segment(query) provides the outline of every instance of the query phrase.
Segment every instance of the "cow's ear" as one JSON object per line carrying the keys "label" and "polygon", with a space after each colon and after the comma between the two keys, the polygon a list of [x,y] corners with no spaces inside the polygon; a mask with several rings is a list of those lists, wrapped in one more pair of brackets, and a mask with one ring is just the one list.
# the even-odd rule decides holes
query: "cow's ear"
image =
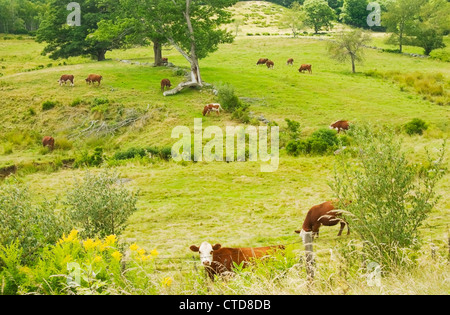
{"label": "cow's ear", "polygon": [[194,245],[192,245],[191,247],[190,245],[190,250],[194,252],[198,252],[199,251],[199,247],[198,247]]}
{"label": "cow's ear", "polygon": [[295,230],[294,232],[298,234],[302,231],[300,230]]}
{"label": "cow's ear", "polygon": [[213,250],[219,250],[221,248],[221,244],[216,244],[213,246]]}

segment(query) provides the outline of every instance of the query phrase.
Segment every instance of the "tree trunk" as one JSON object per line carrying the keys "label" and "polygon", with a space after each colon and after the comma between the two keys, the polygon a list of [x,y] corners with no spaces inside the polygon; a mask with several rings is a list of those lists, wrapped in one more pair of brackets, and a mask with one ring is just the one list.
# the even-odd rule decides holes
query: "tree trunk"
{"label": "tree trunk", "polygon": [[355,61],[353,56],[351,57],[352,65],[352,73],[353,73],[357,72],[355,70]]}
{"label": "tree trunk", "polygon": [[195,42],[194,33],[190,17],[190,6],[191,0],[186,0],[186,9],[183,13],[186,20],[190,38],[191,46],[189,54],[184,51],[180,46],[176,44],[172,38],[168,38],[169,42],[180,52],[191,65],[191,81],[187,82],[182,82],[175,88],[171,90],[164,92],[163,95],[166,96],[173,95],[188,87],[202,87],[203,83],[201,77],[199,63],[196,53],[196,49]]}
{"label": "tree trunk", "polygon": [[154,65],[157,66],[161,66],[163,65],[162,58],[162,45],[156,40],[154,41],[153,42],[154,60]]}
{"label": "tree trunk", "polygon": [[104,50],[99,50],[97,53],[97,60],[100,61],[104,61],[106,59],[105,54],[106,56],[106,51]]}

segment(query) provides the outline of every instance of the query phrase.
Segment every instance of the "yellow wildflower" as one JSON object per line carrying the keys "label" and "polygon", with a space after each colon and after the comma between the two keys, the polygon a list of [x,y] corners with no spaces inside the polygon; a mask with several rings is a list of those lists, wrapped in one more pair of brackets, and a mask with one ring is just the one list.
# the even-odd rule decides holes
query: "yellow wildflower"
{"label": "yellow wildflower", "polygon": [[83,245],[86,250],[89,250],[95,248],[97,244],[92,239],[88,239],[85,241],[83,241]]}
{"label": "yellow wildflower", "polygon": [[97,263],[102,261],[102,257],[100,256],[95,256],[95,257],[93,261],[95,263]]}
{"label": "yellow wildflower", "polygon": [[118,261],[120,261],[122,257],[122,255],[119,251],[115,251],[115,252],[111,254],[113,258],[117,260]]}
{"label": "yellow wildflower", "polygon": [[117,239],[116,235],[110,235],[106,237],[104,241],[104,245],[109,246],[115,245],[117,241]]}
{"label": "yellow wildflower", "polygon": [[158,251],[155,249],[153,249],[150,254],[153,256],[155,256],[159,255]]}
{"label": "yellow wildflower", "polygon": [[75,242],[78,241],[77,236],[79,231],[75,229],[74,229],[69,233],[70,234],[66,237],[64,233],[62,237],[57,244],[67,243],[71,242]]}
{"label": "yellow wildflower", "polygon": [[136,252],[141,256],[145,255],[145,250],[144,249],[140,249]]}
{"label": "yellow wildflower", "polygon": [[163,279],[162,282],[162,286],[166,287],[170,287],[173,281],[174,280],[170,277],[167,277]]}
{"label": "yellow wildflower", "polygon": [[137,251],[139,250],[139,246],[135,243],[131,244],[133,245],[130,245],[129,249],[132,251]]}

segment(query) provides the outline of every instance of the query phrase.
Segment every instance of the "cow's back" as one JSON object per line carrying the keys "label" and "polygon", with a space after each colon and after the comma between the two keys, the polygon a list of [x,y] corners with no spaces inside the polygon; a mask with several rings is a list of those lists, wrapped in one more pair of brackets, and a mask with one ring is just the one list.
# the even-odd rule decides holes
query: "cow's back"
{"label": "cow's back", "polygon": [[308,212],[303,225],[303,230],[307,231],[311,231],[312,226],[315,222],[319,221],[320,218],[325,215],[330,211],[335,209],[333,204],[330,200],[321,204],[313,206]]}

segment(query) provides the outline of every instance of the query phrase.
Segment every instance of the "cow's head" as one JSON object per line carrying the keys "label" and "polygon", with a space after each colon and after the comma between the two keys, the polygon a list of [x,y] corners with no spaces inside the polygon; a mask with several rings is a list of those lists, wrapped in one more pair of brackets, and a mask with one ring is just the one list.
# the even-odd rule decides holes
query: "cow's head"
{"label": "cow's head", "polygon": [[190,246],[191,251],[195,252],[199,252],[200,256],[200,260],[202,264],[206,266],[210,266],[213,260],[213,251],[217,250],[221,248],[221,244],[215,244],[213,247],[211,244],[207,242],[203,242],[200,246],[201,247],[198,247],[194,245]]}

